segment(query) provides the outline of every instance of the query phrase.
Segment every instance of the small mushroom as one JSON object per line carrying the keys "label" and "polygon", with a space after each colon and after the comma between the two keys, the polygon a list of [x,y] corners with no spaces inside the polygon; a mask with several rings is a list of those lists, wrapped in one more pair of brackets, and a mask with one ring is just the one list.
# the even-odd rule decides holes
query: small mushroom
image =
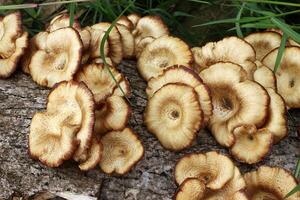
{"label": "small mushroom", "polygon": [[263,59],[265,55],[266,55],[272,50],[280,46],[281,40],[281,36],[279,33],[272,31],[266,31],[262,32],[258,32],[249,34],[249,35],[244,38],[247,42],[251,44],[254,49],[256,53],[256,59],[260,61]]}
{"label": "small mushroom", "polygon": [[148,130],[156,136],[164,148],[175,151],[181,150],[191,145],[195,138],[199,129],[202,125],[203,121],[203,114],[198,100],[198,96],[194,89],[184,84],[176,83],[172,83],[164,86],[158,90],[148,102],[144,114],[144,120]]}
{"label": "small mushroom", "polygon": [[203,198],[205,191],[205,184],[198,179],[196,178],[186,178],[180,186],[179,190],[176,193],[174,199],[177,200],[199,200]]}
{"label": "small mushroom", "polygon": [[62,81],[67,81],[72,80],[79,67],[81,62],[82,44],[81,40],[77,32],[72,28],[62,28],[48,34],[45,41],[45,49],[40,49],[34,53],[31,59],[29,66],[30,72],[32,77],[34,81],[43,86],[51,87],[55,84]]}
{"label": "small mushroom", "polygon": [[[90,44],[89,49],[90,50],[86,52],[87,55],[83,55],[86,57],[92,59],[99,58],[101,57],[100,52],[100,45],[105,33],[105,31],[104,30],[94,29],[90,27],[87,27],[84,29],[88,30],[91,36]],[[110,50],[109,43],[107,42],[105,42],[104,47],[104,53],[105,57],[108,57],[109,55]]]}
{"label": "small mushroom", "polygon": [[146,37],[142,39],[136,44],[135,45],[135,55],[137,59],[138,57],[139,59],[140,55],[147,45],[154,41],[155,39],[152,37]]}
{"label": "small mushroom", "polygon": [[[300,108],[300,79],[299,81],[300,73],[300,62],[298,58],[300,57],[300,47],[286,47],[279,67],[275,74],[277,81],[277,92],[284,98],[286,105],[290,108]],[[272,70],[274,70],[277,55],[278,51],[278,48],[273,50],[268,54],[264,58],[262,62],[264,65]]]}
{"label": "small mushroom", "polygon": [[98,141],[99,140],[94,137],[93,137],[91,145],[88,150],[87,156],[86,160],[80,163],[79,166],[80,170],[85,171],[91,170],[92,169],[96,167],[100,161],[100,160],[102,156],[103,146],[102,148],[102,143]]}
{"label": "small mushroom", "polygon": [[179,65],[190,66],[193,60],[191,50],[190,52],[189,47],[185,42],[178,38],[169,36],[164,36],[154,40],[151,44],[150,42],[143,51],[138,59],[137,67],[140,73],[145,80],[149,80],[151,77],[155,77],[162,73],[164,69],[165,69],[174,65]]}
{"label": "small mushroom", "polygon": [[127,17],[131,22],[133,25],[133,27],[137,27],[136,26],[138,22],[141,18],[142,17],[138,14],[136,13],[132,13],[127,16]]}
{"label": "small mushroom", "polygon": [[123,58],[132,58],[134,55],[134,50],[135,46],[134,42],[134,38],[131,32],[130,33],[130,29],[125,26],[121,24],[117,24],[116,26],[120,34],[121,38],[122,46]]}
{"label": "small mushroom", "polygon": [[169,68],[165,69],[163,73],[157,77],[153,78],[152,78],[148,81],[148,85],[146,89],[146,92],[149,99],[153,96],[155,92],[165,85],[171,83],[182,83],[187,85],[193,88],[197,94],[201,109],[203,111],[204,117],[204,124],[206,124],[212,114],[212,109],[213,109],[211,100],[210,93],[207,86],[204,84],[202,80],[197,73],[196,73],[191,69],[184,66],[180,66],[176,65]]}
{"label": "small mushroom", "polygon": [[131,90],[129,82],[125,76],[123,76],[123,77],[119,83],[119,86],[115,88],[112,95],[119,96],[121,96],[130,97],[131,93]]}
{"label": "small mushroom", "polygon": [[124,130],[120,131],[113,131],[108,133],[101,138],[101,141],[103,145],[103,156],[100,162],[100,167],[105,173],[109,174],[114,173],[122,175],[127,173],[138,161],[142,159],[144,152],[144,148],[141,142],[138,138],[136,134],[129,128],[125,128]]}
{"label": "small mushroom", "polygon": [[[96,58],[92,60],[91,63],[100,64],[104,64],[104,62],[102,58]],[[113,66],[113,64],[110,58],[109,57],[105,57],[105,60],[108,65]]]}
{"label": "small mushroom", "polygon": [[272,70],[267,67],[263,65],[258,61],[256,62],[257,68],[254,72],[253,77],[254,81],[258,82],[260,84],[265,88],[271,88],[275,90],[276,92],[276,79],[275,75]]}
{"label": "small mushroom", "polygon": [[[52,19],[46,29],[47,32],[52,32],[61,28],[71,27],[70,26],[70,16],[67,14],[66,13],[58,15]],[[81,28],[80,23],[76,20],[78,19],[74,19],[74,21],[72,27],[73,28],[76,30],[82,29]]]}
{"label": "small mushroom", "polygon": [[117,24],[120,24],[125,26],[129,29],[130,33],[134,28],[135,25],[134,25],[130,19],[126,16],[122,16],[118,19]]}
{"label": "small mushroom", "polygon": [[246,173],[244,176],[246,183],[246,193],[250,200],[266,199],[279,200],[285,199],[290,200],[300,200],[300,192],[297,192],[288,198],[284,198],[289,192],[297,186],[297,182],[295,178],[289,172],[282,168],[276,167],[261,166],[255,171]]}
{"label": "small mushroom", "polygon": [[207,188],[215,190],[223,188],[225,185],[227,183],[233,178],[235,170],[234,171],[235,167],[232,161],[226,156],[213,151],[205,153],[201,153],[195,154],[197,153],[187,155],[181,158],[176,165],[175,170],[175,177],[177,184],[181,185],[187,178],[198,178],[201,182],[205,183],[206,187]]}

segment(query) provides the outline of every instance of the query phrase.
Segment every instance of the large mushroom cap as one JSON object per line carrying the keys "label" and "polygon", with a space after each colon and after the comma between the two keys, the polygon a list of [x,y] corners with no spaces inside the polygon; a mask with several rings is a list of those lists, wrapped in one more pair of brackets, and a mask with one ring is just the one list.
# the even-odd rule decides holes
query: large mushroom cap
{"label": "large mushroom cap", "polygon": [[[89,50],[87,53],[86,57],[93,59],[94,58],[99,58],[101,57],[100,52],[100,46],[101,42],[104,37],[105,31],[100,29],[96,29],[89,27],[84,28],[87,30],[88,30],[91,36]],[[109,55],[110,50],[109,43],[107,42],[105,42],[104,47],[104,54],[107,58]]]}
{"label": "large mushroom cap", "polygon": [[284,198],[289,192],[297,186],[297,182],[295,178],[287,171],[281,168],[276,167],[260,166],[257,171],[249,172],[244,175],[244,178],[246,182],[246,192],[250,200],[272,199],[277,200],[287,199],[288,200],[300,200],[300,192],[298,192],[288,198]]}
{"label": "large mushroom cap", "polygon": [[249,78],[252,78],[252,75],[256,68],[256,66],[254,62],[256,58],[255,51],[251,45],[245,41],[237,37],[228,37],[216,42],[211,42],[202,47],[196,47],[192,48],[192,50],[196,66],[198,69],[200,71],[220,61],[225,62],[231,62],[241,65],[246,72]]}
{"label": "large mushroom cap", "polygon": [[198,179],[196,178],[186,178],[180,186],[179,190],[176,193],[174,199],[177,200],[197,200],[202,199],[203,195],[204,197],[205,189],[205,184]]}
{"label": "large mushroom cap", "polygon": [[135,45],[135,54],[136,58],[139,58],[140,55],[147,45],[154,41],[156,39],[152,37],[146,37],[142,39],[137,43]]}
{"label": "large mushroom cap", "polygon": [[30,62],[29,66],[30,72],[34,81],[43,86],[52,87],[56,83],[63,81],[72,80],[74,75],[78,69],[81,61],[82,43],[80,38],[77,32],[72,28],[63,28],[49,33],[45,41],[45,49],[41,49],[35,52]]}
{"label": "large mushroom cap", "polygon": [[[277,79],[277,88],[278,92],[284,99],[288,107],[293,108],[300,108],[300,79],[299,81],[300,73],[300,60],[298,59],[300,56],[300,47],[286,47],[279,67],[275,74]],[[273,70],[275,66],[275,63],[278,51],[278,48],[272,51],[267,55],[265,57],[262,61],[264,65]]]}
{"label": "large mushroom cap", "polygon": [[135,46],[134,42],[134,38],[131,32],[130,33],[130,29],[126,27],[127,26],[121,24],[117,24],[116,26],[121,36],[121,41],[123,56],[125,58],[132,58],[134,55],[134,50]]}
{"label": "large mushroom cap", "polygon": [[125,26],[129,29],[130,33],[133,29],[135,25],[133,23],[127,16],[122,16],[118,19],[117,24],[120,24]]}
{"label": "large mushroom cap", "polygon": [[200,105],[198,101],[198,97],[196,93],[193,88],[183,84],[176,83],[166,85],[157,91],[151,99],[149,99],[145,112],[144,116],[145,122],[147,129],[157,137],[162,145],[166,148],[170,150],[181,150],[191,145],[196,136],[197,132],[202,124],[203,118],[201,109]]}
{"label": "large mushroom cap", "polygon": [[100,160],[102,156],[103,146],[102,148],[102,143],[98,141],[95,137],[93,137],[91,145],[88,150],[87,155],[87,156],[86,160],[80,163],[79,166],[80,170],[85,171],[95,168],[100,161]]}
{"label": "large mushroom cap", "polygon": [[111,173],[124,174],[128,172],[142,157],[144,153],[144,149],[142,144],[135,133],[129,128],[125,128],[124,130],[120,131],[113,131],[108,133],[101,138],[101,141],[103,145],[103,156],[101,160],[100,165],[101,169],[106,173],[111,174]]}
{"label": "large mushroom cap", "polygon": [[191,51],[189,50],[189,46],[183,41],[178,38],[169,36],[163,36],[153,41],[152,43],[148,44],[139,57],[137,66],[140,73],[145,80],[149,80],[151,77],[155,77],[162,73],[164,69],[177,64],[180,65],[189,66],[193,59]]}
{"label": "large mushroom cap", "polygon": [[264,32],[260,32],[252,33],[245,37],[244,39],[249,43],[250,43],[255,50],[256,54],[256,59],[261,61],[264,57],[266,55],[272,50],[280,46],[281,40],[281,36],[279,33],[272,31],[266,31]]}
{"label": "large mushroom cap", "polygon": [[[68,14],[64,13],[57,16],[52,19],[46,29],[46,31],[51,32],[52,32],[61,28],[70,27],[70,16]],[[80,30],[81,28],[80,23],[76,20],[78,19],[74,19],[74,21],[72,27],[73,28],[77,30]]]}
{"label": "large mushroom cap", "polygon": [[252,81],[246,80],[246,72],[239,66],[232,63],[217,63],[204,70],[200,74],[200,76],[204,82],[209,88],[211,92],[213,107],[213,114],[210,119],[209,123],[209,127],[216,140],[222,145],[228,147],[234,143],[234,139],[232,132],[235,127],[241,124],[253,124],[259,127],[265,123],[268,114],[269,104],[269,96],[262,86]]}
{"label": "large mushroom cap", "polygon": [[175,177],[177,184],[181,185],[185,179],[190,178],[197,178],[203,182],[206,186],[208,188],[215,190],[222,188],[225,184],[231,180],[234,174],[234,165],[232,161],[228,157],[213,151],[208,153],[200,154],[191,154],[184,157],[180,159],[175,168]]}
{"label": "large mushroom cap", "polygon": [[136,27],[136,26],[138,22],[141,18],[142,17],[138,14],[136,13],[132,13],[130,14],[126,17],[130,20],[134,27]]}
{"label": "large mushroom cap", "polygon": [[276,79],[275,75],[272,70],[267,67],[263,65],[258,61],[255,63],[257,64],[257,68],[254,73],[253,76],[253,80],[257,82],[263,86],[265,88],[271,88],[275,90],[277,89],[276,86]]}

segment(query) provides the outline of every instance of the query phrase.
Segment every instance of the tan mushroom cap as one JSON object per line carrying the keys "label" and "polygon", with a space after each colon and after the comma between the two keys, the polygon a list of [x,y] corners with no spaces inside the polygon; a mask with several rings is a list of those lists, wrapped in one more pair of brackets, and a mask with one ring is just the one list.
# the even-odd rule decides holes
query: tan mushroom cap
{"label": "tan mushroom cap", "polygon": [[[91,63],[100,64],[104,64],[104,62],[102,58],[96,58],[92,60]],[[113,64],[110,58],[109,57],[105,57],[105,60],[108,65],[113,66]]]}
{"label": "tan mushroom cap", "polygon": [[192,48],[192,50],[196,66],[199,72],[220,61],[225,62],[232,62],[238,64],[243,67],[243,69],[247,72],[248,78],[252,79],[252,75],[256,68],[256,66],[254,62],[256,59],[255,51],[251,45],[245,41],[237,37],[228,37],[216,42],[208,42],[205,46],[201,47],[196,47]]}
{"label": "tan mushroom cap", "polygon": [[[90,27],[85,27],[84,31],[85,30],[87,30],[90,34],[90,44],[88,49],[85,55],[83,56],[85,57],[93,59],[93,58],[97,58],[101,57],[100,52],[100,45],[105,33],[105,31],[100,29],[94,29]],[[105,42],[104,47],[104,54],[107,58],[108,57],[110,49],[109,44],[108,42]]]}
{"label": "tan mushroom cap", "polygon": [[277,89],[276,86],[276,79],[275,75],[272,70],[267,67],[263,65],[258,61],[256,62],[257,68],[253,75],[253,80],[257,82],[263,86],[265,88],[271,88],[275,90]]}
{"label": "tan mushroom cap", "polygon": [[[108,97],[111,96],[114,90],[117,86],[117,85],[114,80],[111,76],[108,70],[103,64],[97,64],[94,63],[86,65],[75,75],[75,80],[84,82],[94,94],[94,98],[96,103],[99,103],[103,101]],[[120,82],[122,78],[122,76],[114,67],[108,66],[117,81]]]}
{"label": "tan mushroom cap", "polygon": [[145,123],[149,132],[153,133],[158,139],[164,148],[176,151],[181,150],[191,145],[195,138],[199,129],[202,125],[203,121],[203,114],[199,103],[197,94],[192,87],[182,84],[176,83],[174,84],[168,84],[159,89],[148,102],[145,110],[144,117]]}
{"label": "tan mushroom cap", "polygon": [[213,135],[219,144],[228,147],[234,144],[234,137],[232,132],[235,127],[241,124],[253,124],[261,127],[265,122],[268,115],[269,103],[269,97],[267,93],[263,88],[263,87],[256,83],[247,79],[245,71],[238,65],[231,63],[217,63],[204,70],[200,74],[200,76],[204,82],[209,88],[212,96],[213,112],[209,122],[209,127]]}
{"label": "tan mushroom cap", "polygon": [[41,49],[34,53],[31,59],[29,66],[30,72],[32,77],[34,81],[43,86],[51,87],[55,84],[62,81],[68,81],[73,79],[73,77],[78,69],[81,61],[82,43],[78,34],[73,28],[63,28],[49,33],[45,41],[46,45],[45,49]]}
{"label": "tan mushroom cap", "polygon": [[[247,189],[246,187],[246,192],[250,200],[272,199],[277,200],[282,200],[291,190],[297,186],[297,181],[289,172],[284,169],[276,167],[260,166],[257,171],[249,172],[244,175],[244,180],[245,178]],[[300,192],[298,192],[286,199],[289,200],[300,200]]]}
{"label": "tan mushroom cap", "polygon": [[144,152],[144,148],[141,142],[138,138],[136,134],[129,128],[125,128],[124,130],[120,131],[113,131],[108,133],[101,138],[101,141],[103,145],[103,156],[100,163],[101,168],[104,172],[109,174],[114,173],[122,175],[128,172],[138,161],[142,159]]}
{"label": "tan mushroom cap", "polygon": [[131,108],[130,107],[124,98],[119,96],[112,96],[107,98],[105,103],[102,104],[104,105],[99,105],[99,108],[96,109],[95,114],[95,120],[94,133],[97,135],[102,135],[108,132],[108,131],[117,130],[121,130],[125,128],[128,123],[130,116],[131,112]]}
{"label": "tan mushroom cap", "polygon": [[178,185],[182,184],[182,182],[188,178],[197,178],[205,183],[206,187],[215,190],[220,189],[233,178],[234,174],[235,167],[232,161],[226,156],[213,151],[210,152],[204,153],[192,154],[182,157],[176,165],[175,170],[175,178]]}
{"label": "tan mushroom cap", "polygon": [[158,77],[152,78],[148,81],[148,85],[146,89],[146,92],[149,99],[153,96],[155,92],[165,85],[171,83],[182,83],[194,88],[195,92],[197,93],[200,105],[204,115],[204,123],[206,124],[212,114],[212,109],[213,109],[211,100],[210,93],[207,86],[205,85],[197,73],[196,73],[191,69],[184,66],[180,66],[176,65],[171,67],[164,70],[163,74],[159,75]]}
{"label": "tan mushroom cap", "polygon": [[79,164],[79,166],[80,170],[85,171],[90,170],[96,167],[99,163],[101,159],[102,155],[103,147],[102,148],[102,143],[98,141],[95,137],[93,137],[92,142],[87,154],[87,159]]}
{"label": "tan mushroom cap", "polygon": [[15,42],[15,46],[16,45],[14,53],[9,56],[10,57],[5,58],[1,58],[1,54],[0,57],[0,78],[8,78],[16,69],[18,64],[21,57],[25,52],[26,49],[28,45],[28,33],[26,32],[24,32],[21,37],[17,38]]}
{"label": "tan mushroom cap", "polygon": [[154,41],[156,39],[152,37],[146,37],[142,39],[135,44],[135,55],[137,59],[138,57],[139,59],[140,55],[147,45]]}
{"label": "tan mushroom cap", "polygon": [[180,186],[179,190],[176,193],[174,199],[177,200],[199,200],[203,198],[205,191],[205,184],[198,179],[196,178],[186,178]]}
{"label": "tan mushroom cap", "polygon": [[136,27],[136,26],[138,22],[141,18],[142,17],[138,14],[136,13],[132,13],[130,14],[126,17],[130,20],[134,27]]}
{"label": "tan mushroom cap", "polygon": [[123,25],[119,24],[116,25],[116,26],[121,36],[121,43],[123,50],[122,50],[124,59],[125,58],[132,58],[134,55],[134,50],[135,46],[134,42],[134,38],[131,32],[130,33],[130,29]]}
{"label": "tan mushroom cap", "polygon": [[133,31],[134,25],[131,20],[128,20],[130,19],[126,16],[122,16],[118,19],[117,24],[120,24],[126,26],[129,30],[131,33],[132,29]]}
{"label": "tan mushroom cap", "polygon": [[260,32],[252,33],[247,36],[244,38],[247,42],[251,44],[254,49],[256,53],[256,59],[261,61],[264,57],[266,55],[272,50],[280,46],[281,40],[281,36],[279,33],[272,31],[263,31],[265,32]]}
{"label": "tan mushroom cap", "polygon": [[189,47],[185,42],[178,38],[170,36],[164,36],[155,40],[151,43],[146,46],[146,47],[142,52],[138,60],[137,67],[140,73],[145,80],[149,80],[151,77],[155,77],[162,73],[164,69],[177,64],[178,65],[190,66],[193,60],[191,50],[190,52]]}
{"label": "tan mushroom cap", "polygon": [[[108,38],[108,41],[105,42],[108,43],[109,47],[109,56],[115,64],[119,64],[122,60],[123,55],[121,35],[116,27],[114,27],[111,31]],[[92,29],[101,30],[105,32],[106,32],[111,25],[110,23],[102,22],[101,23],[93,24],[95,25],[91,26]]]}
{"label": "tan mushroom cap", "polygon": [[[284,98],[286,105],[290,108],[300,108],[300,79],[299,81],[300,73],[300,60],[298,59],[300,56],[300,47],[286,47],[282,58],[281,63],[276,73],[277,83],[277,92]],[[266,66],[272,70],[274,69],[276,59],[278,51],[278,49],[274,49],[263,59],[262,63]]]}
{"label": "tan mushroom cap", "polygon": [[129,82],[125,76],[123,76],[123,77],[119,83],[119,87],[118,85],[114,90],[112,95],[119,96],[121,96],[130,97],[131,93],[130,83]]}
{"label": "tan mushroom cap", "polygon": [[[51,32],[52,32],[59,29],[63,28],[70,27],[70,16],[68,14],[64,13],[65,14],[61,14],[53,18],[50,22],[47,28],[46,27],[46,31]],[[78,19],[74,19],[74,21],[72,27],[73,28],[76,30],[80,30],[81,28],[80,23],[76,20]]]}

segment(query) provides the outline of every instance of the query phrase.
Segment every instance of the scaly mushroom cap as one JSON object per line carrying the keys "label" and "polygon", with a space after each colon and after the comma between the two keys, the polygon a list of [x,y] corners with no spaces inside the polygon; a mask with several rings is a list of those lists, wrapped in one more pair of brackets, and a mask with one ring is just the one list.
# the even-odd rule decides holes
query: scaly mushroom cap
{"label": "scaly mushroom cap", "polygon": [[[70,27],[70,16],[67,14],[60,14],[52,19],[49,24],[47,28],[46,27],[46,31],[51,32],[52,32],[59,29],[63,28]],[[75,18],[72,27],[73,28],[76,30],[80,30],[81,28],[80,24]]]}
{"label": "scaly mushroom cap", "polygon": [[121,96],[130,97],[131,93],[131,90],[129,82],[125,76],[123,76],[123,77],[119,83],[119,87],[118,85],[114,90],[112,95],[119,96]]}
{"label": "scaly mushroom cap", "polygon": [[70,81],[68,82],[64,81],[56,84],[48,96],[47,110],[51,111],[54,110],[59,115],[62,113],[69,113],[76,109],[75,113],[81,117],[81,122],[79,131],[77,133],[76,138],[80,143],[78,148],[73,156],[74,160],[79,161],[86,160],[87,152],[91,142],[92,134],[94,125],[95,117],[94,115],[95,105],[92,92],[89,89],[84,83],[78,83],[74,81]]}
{"label": "scaly mushroom cap", "polygon": [[[103,101],[112,94],[117,85],[114,80],[111,76],[108,70],[103,64],[97,64],[93,63],[91,64],[86,65],[75,75],[75,80],[84,82],[94,94],[94,98],[96,103],[99,103]],[[122,75],[113,67],[109,67],[113,75],[118,82],[120,82],[122,78]]]}
{"label": "scaly mushroom cap", "polygon": [[281,40],[281,36],[279,33],[272,31],[267,31],[263,32],[260,32],[252,33],[247,36],[244,38],[247,42],[251,44],[254,49],[256,53],[256,59],[260,61],[264,58],[265,54],[266,55],[272,50],[280,46]]}
{"label": "scaly mushroom cap", "polygon": [[267,67],[263,65],[258,61],[255,63],[257,64],[257,68],[254,73],[253,76],[254,81],[258,82],[260,84],[265,88],[271,88],[275,90],[276,90],[276,79],[275,75],[272,70]]}
{"label": "scaly mushroom cap", "polygon": [[145,123],[149,132],[153,133],[158,139],[164,148],[176,151],[181,150],[191,145],[195,138],[197,134],[197,132],[201,126],[203,121],[203,114],[200,105],[198,101],[198,96],[192,87],[182,84],[177,83],[173,84],[168,84],[159,89],[148,102],[145,111],[144,115]]}
{"label": "scaly mushroom cap", "polygon": [[118,24],[116,26],[121,36],[122,47],[123,57],[126,58],[132,58],[134,55],[134,49],[135,45],[134,42],[134,38],[131,32],[129,31],[131,30],[124,25]]}
{"label": "scaly mushroom cap", "polygon": [[139,59],[140,55],[147,45],[154,41],[155,39],[152,37],[146,37],[142,39],[137,43],[135,45],[135,55],[137,59],[138,57]]}
{"label": "scaly mushroom cap", "polygon": [[[121,43],[122,44],[121,36],[117,28],[115,26],[111,31],[109,35],[108,40],[106,43],[108,43],[109,47],[109,56],[115,64],[119,64],[122,60],[123,54],[122,47]],[[91,27],[92,29],[101,30],[105,32],[107,31],[107,30],[111,25],[110,23],[102,22],[101,23],[95,24]]]}
{"label": "scaly mushroom cap", "polygon": [[254,62],[256,58],[255,51],[251,45],[245,41],[237,37],[228,37],[216,42],[208,42],[205,46],[201,47],[196,47],[192,48],[192,50],[196,66],[199,72],[220,61],[225,62],[232,62],[238,64],[243,67],[243,69],[247,72],[248,78],[252,78],[253,73],[257,67]]}
{"label": "scaly mushroom cap", "polygon": [[26,49],[28,45],[28,33],[26,32],[24,32],[21,37],[17,38],[15,42],[15,51],[9,57],[5,58],[1,58],[1,54],[0,57],[0,78],[6,78],[10,76],[16,70],[17,66],[18,63],[21,57],[25,52]]}
{"label": "scaly mushroom cap", "polygon": [[[93,58],[97,58],[101,57],[100,52],[100,45],[106,31],[98,29],[94,29],[90,27],[86,27],[85,30],[88,30],[91,36],[89,48],[88,50],[84,56],[85,57],[93,59]],[[109,44],[108,42],[105,42],[104,49],[104,54],[107,58],[108,57],[110,49]]]}
{"label": "scaly mushroom cap", "polygon": [[242,162],[244,162],[248,164],[252,164],[256,163],[260,161],[267,155],[270,150],[273,141],[272,134],[269,130],[265,128],[257,130],[255,126],[253,125],[241,125],[233,130],[233,134],[235,138],[235,143],[232,145],[231,150],[232,155],[238,160]]}
{"label": "scaly mushroom cap", "polygon": [[[290,108],[300,108],[300,79],[299,81],[300,73],[300,60],[298,59],[300,56],[300,47],[286,47],[279,67],[275,74],[277,79],[277,89],[279,94],[284,98],[286,105]],[[270,52],[263,60],[263,64],[272,70],[274,69],[276,59],[278,51],[278,48]]]}
{"label": "scaly mushroom cap", "polygon": [[96,167],[98,163],[99,163],[102,156],[103,146],[102,148],[102,143],[98,141],[95,137],[93,137],[91,145],[88,150],[87,156],[86,160],[80,163],[79,166],[80,170],[85,171],[90,170]]}
{"label": "scaly mushroom cap", "polygon": [[134,25],[131,21],[127,16],[122,16],[118,19],[117,24],[120,24],[126,26],[129,30],[131,33],[132,29],[133,31]]}
{"label": "scaly mushroom cap", "polygon": [[145,80],[149,80],[151,77],[155,77],[162,73],[164,69],[177,64],[180,65],[189,66],[193,59],[191,51],[189,50],[189,46],[183,41],[178,38],[170,36],[165,36],[155,39],[152,43],[148,44],[141,54],[138,60],[137,66],[140,73]]}
{"label": "scaly mushroom cap", "polygon": [[[244,175],[244,180],[245,178],[247,189],[246,187],[246,192],[250,200],[272,199],[277,200],[282,200],[291,190],[297,186],[297,181],[289,172],[284,169],[276,167],[260,166],[257,171],[249,172]],[[286,199],[289,200],[300,200],[300,192],[298,192]]]}
{"label": "scaly mushroom cap", "polygon": [[179,190],[176,193],[174,199],[177,200],[199,200],[203,198],[205,191],[205,184],[198,179],[196,178],[186,178],[180,186]]}
{"label": "scaly mushroom cap", "polygon": [[138,14],[136,13],[132,13],[130,14],[126,17],[130,20],[134,27],[136,27],[136,26],[138,22],[141,18],[142,17]]}
{"label": "scaly mushroom cap", "polygon": [[192,154],[182,157],[176,165],[175,170],[175,177],[177,184],[181,185],[185,179],[190,178],[196,178],[200,180],[205,183],[206,187],[214,190],[220,189],[233,178],[234,174],[234,165],[232,161],[226,156],[213,151],[201,154]]}
{"label": "scaly mushroom cap", "polygon": [[213,135],[219,144],[228,147],[234,144],[234,137],[232,132],[235,127],[241,124],[253,124],[259,127],[264,124],[268,115],[269,103],[269,97],[267,93],[263,88],[263,87],[256,83],[247,79],[245,71],[238,65],[231,63],[217,63],[204,70],[200,74],[200,76],[204,82],[209,88],[212,96],[213,112],[209,122],[209,127]]}
{"label": "scaly mushroom cap", "polygon": [[129,128],[125,128],[124,130],[120,131],[113,131],[108,133],[101,138],[101,141],[103,145],[103,156],[101,160],[100,165],[101,169],[106,173],[110,174],[112,173],[116,173],[121,175],[127,173],[138,161],[142,159],[144,152],[144,148],[141,142],[138,138],[136,134]]}
{"label": "scaly mushroom cap", "polygon": [[51,87],[55,84],[62,81],[67,81],[72,80],[74,75],[78,69],[81,61],[82,43],[80,38],[77,32],[72,28],[63,28],[49,33],[45,41],[46,45],[45,49],[41,49],[35,52],[32,57],[29,66],[30,72],[32,77],[34,81],[43,86]]}
{"label": "scaly mushroom cap", "polygon": [[106,101],[103,105],[99,105],[99,108],[96,109],[95,114],[95,122],[94,133],[97,135],[102,135],[112,130],[121,130],[125,128],[129,120],[130,115],[131,113],[131,109],[130,107],[124,98],[119,96],[112,96],[108,98],[107,97]]}
{"label": "scaly mushroom cap", "polygon": [[200,104],[201,110],[203,111],[204,117],[204,124],[206,124],[212,114],[212,104],[211,100],[210,93],[206,85],[203,84],[203,82],[197,73],[196,73],[191,69],[184,66],[180,66],[176,65],[171,67],[164,70],[163,74],[159,75],[158,77],[152,78],[148,81],[148,85],[146,89],[146,92],[149,99],[153,96],[155,92],[165,85],[171,83],[182,83],[194,88],[194,89],[198,96],[198,100]]}

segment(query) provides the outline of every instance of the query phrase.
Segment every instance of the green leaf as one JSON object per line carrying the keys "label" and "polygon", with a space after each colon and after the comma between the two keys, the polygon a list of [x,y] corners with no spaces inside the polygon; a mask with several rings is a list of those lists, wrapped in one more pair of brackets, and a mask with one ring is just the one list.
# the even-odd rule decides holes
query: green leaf
{"label": "green leaf", "polygon": [[70,12],[69,16],[70,14],[70,19],[69,26],[72,27],[74,22],[74,18],[75,8],[75,3],[71,3],[70,6],[70,11],[68,12]]}
{"label": "green leaf", "polygon": [[236,17],[236,21],[238,22],[235,23],[236,31],[237,35],[241,38],[243,38],[243,34],[240,27],[240,22],[239,22],[241,18],[242,13],[245,6],[245,3],[243,3]]}
{"label": "green leaf", "polygon": [[280,47],[279,47],[275,63],[274,69],[274,73],[276,73],[280,65],[282,57],[284,53],[285,48],[287,39],[288,38],[287,34],[284,33],[281,40]]}
{"label": "green leaf", "polygon": [[295,173],[294,173],[296,178],[299,178],[300,174],[300,158],[299,158],[297,163]]}
{"label": "green leaf", "polygon": [[285,199],[300,191],[300,184],[299,184],[289,192],[284,198]]}

